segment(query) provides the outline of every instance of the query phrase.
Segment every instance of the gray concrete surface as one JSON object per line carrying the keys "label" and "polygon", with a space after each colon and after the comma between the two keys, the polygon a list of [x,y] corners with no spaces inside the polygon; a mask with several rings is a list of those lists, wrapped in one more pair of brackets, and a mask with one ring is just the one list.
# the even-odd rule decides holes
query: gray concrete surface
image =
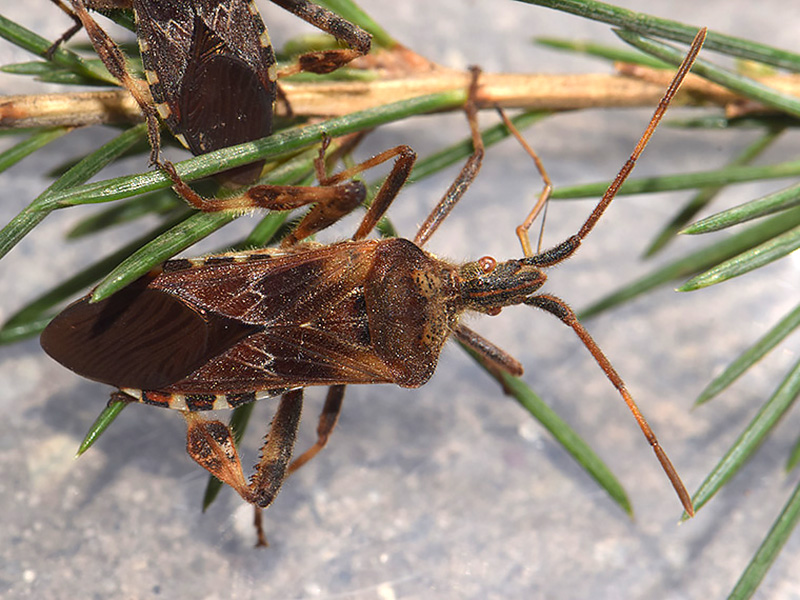
{"label": "gray concrete surface", "polygon": [[[474,318],[474,327],[517,356],[526,368],[525,379],[599,451],[629,491],[637,516],[630,521],[516,402],[509,399],[454,346],[447,347],[433,381],[417,391],[386,386],[350,387],[339,427],[325,452],[290,480],[265,517],[272,547],[254,551],[250,509],[228,490],[205,515],[199,509],[206,477],[184,453],[184,426],[179,415],[140,406],[129,408],[95,448],[75,462],[75,447],[107,399],[109,388],[80,379],[45,357],[35,340],[0,350],[0,598],[247,598],[698,599],[725,597],[798,480],[797,472],[785,475],[781,466],[797,434],[798,415],[791,415],[734,481],[694,521],[678,526],[679,505],[644,440],[609,383],[570,332],[548,315],[517,307],[495,318]],[[713,404],[691,412],[692,401],[710,377],[795,304],[800,290],[800,263],[796,255],[754,274],[706,291],[681,295],[666,288],[587,324],[623,376],[690,488],[694,490],[799,354],[796,335]],[[614,41],[607,26],[508,0],[393,2],[363,0],[362,5],[404,43],[450,67],[479,64],[489,71],[605,72],[607,65],[532,47],[527,40],[540,34]],[[454,259],[518,255],[513,230],[541,185],[527,157],[513,141],[490,150],[483,172],[459,208],[431,241],[431,250]],[[579,308],[649,269],[638,257],[657,230],[689,196],[681,193],[620,198],[574,259],[552,271],[549,289]],[[610,178],[622,164],[650,113],[594,110],[553,118],[527,131],[557,186]],[[137,233],[127,227],[87,242],[65,243],[61,237],[89,208],[53,214],[0,263],[0,320],[58,280]],[[798,51],[799,10],[784,2],[630,2],[630,6]],[[723,165],[755,137],[752,132],[676,131],[663,127],[643,158],[638,174],[668,173]],[[80,155],[111,135],[100,128],[76,132],[1,175],[0,221],[7,221],[48,185],[43,173],[68,157]],[[423,118],[374,133],[365,152],[408,142],[423,155],[466,135],[461,115]],[[407,191],[390,212],[400,230],[409,236],[454,176],[453,170]],[[757,597],[779,599],[800,598],[796,567],[800,554],[800,536],[792,537]],[[53,39],[67,22],[46,0],[3,1],[0,11]],[[588,201],[551,206],[546,239],[551,244],[574,232],[592,208]],[[263,13],[277,42],[305,29],[295,18],[264,2]],[[250,465],[274,405],[264,401],[257,409],[244,448]],[[732,187],[720,201],[728,206],[778,188],[781,183]],[[322,392],[310,391],[299,448],[311,443]],[[0,93],[34,92],[46,87],[27,78],[1,76]],[[763,160],[797,157],[800,142],[791,132]],[[658,263],[698,247],[702,239],[681,239]],[[24,59],[24,55],[0,42],[0,63]],[[139,159],[109,171],[108,176],[145,168]],[[332,235],[346,236],[353,226],[349,221]]]}

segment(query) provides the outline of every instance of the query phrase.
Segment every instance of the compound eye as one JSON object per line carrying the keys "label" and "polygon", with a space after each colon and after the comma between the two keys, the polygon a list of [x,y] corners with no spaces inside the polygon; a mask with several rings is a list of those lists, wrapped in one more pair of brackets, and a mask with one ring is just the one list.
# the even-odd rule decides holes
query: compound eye
{"label": "compound eye", "polygon": [[485,274],[489,274],[495,269],[497,265],[497,261],[493,257],[489,256],[484,256],[477,261],[484,275]]}

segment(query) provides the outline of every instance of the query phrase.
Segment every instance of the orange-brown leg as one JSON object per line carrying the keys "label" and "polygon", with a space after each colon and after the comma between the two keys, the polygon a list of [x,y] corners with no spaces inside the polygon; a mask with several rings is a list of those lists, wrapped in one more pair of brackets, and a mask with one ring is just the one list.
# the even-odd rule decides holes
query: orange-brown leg
{"label": "orange-brown leg", "polygon": [[130,73],[125,56],[117,45],[89,14],[83,0],[71,0],[73,11],[84,27],[96,52],[108,70],[132,95],[142,111],[145,117],[148,129],[148,137],[151,147],[150,163],[160,165],[160,130],[155,110],[149,90],[145,84],[134,79]]}
{"label": "orange-brown leg", "polygon": [[655,434],[645,419],[626,387],[624,382],[600,348],[577,318],[574,312],[563,300],[551,295],[545,294],[528,298],[525,303],[549,312],[557,317],[565,324],[572,328],[592,355],[607,377],[619,392],[649,443],[673,486],[687,514],[693,517],[694,509],[691,498],[670,460],[658,441]]}
{"label": "orange-brown leg", "polygon": [[466,103],[464,107],[470,128],[473,142],[473,153],[467,161],[456,179],[439,202],[420,227],[413,241],[417,245],[422,247],[449,214],[474,180],[482,164],[484,153],[484,146],[477,120],[477,107],[475,101],[478,89],[479,68],[472,68],[473,75]]}
{"label": "orange-brown leg", "polygon": [[494,344],[463,324],[459,324],[456,328],[454,332],[455,337],[465,346],[478,355],[487,368],[507,373],[513,376],[518,376],[522,375],[523,371],[522,365],[512,356]]}
{"label": "orange-brown leg", "polygon": [[263,208],[274,210],[288,210],[312,204],[317,204],[304,218],[296,228],[283,242],[283,246],[289,246],[325,228],[353,210],[365,200],[366,190],[362,182],[348,180],[353,176],[371,167],[391,159],[396,159],[391,171],[377,193],[354,238],[366,237],[383,214],[408,178],[417,155],[408,146],[397,146],[333,176],[324,178],[322,186],[287,186],[259,185],[249,189],[239,195],[223,199],[206,199],[196,193],[182,179],[171,164],[167,163],[162,166],[172,179],[175,190],[192,205],[203,211],[236,210],[242,211]]}
{"label": "orange-brown leg", "polygon": [[537,154],[524,138],[502,108],[497,107],[498,112],[503,120],[506,127],[522,146],[533,160],[538,171],[544,183],[544,186],[534,206],[529,213],[523,223],[516,228],[516,232],[521,244],[524,256],[534,256],[528,232],[534,221],[541,212],[543,216],[537,249],[537,253],[541,251],[541,243],[547,206],[552,192],[553,186],[541,160]]}
{"label": "orange-brown leg", "polygon": [[307,0],[271,0],[271,1],[325,32],[346,43],[350,48],[307,53],[299,56],[297,65],[281,71],[278,76],[285,76],[302,71],[322,74],[331,72],[346,64],[355,58],[369,53],[371,46],[371,35],[362,29],[330,11]]}
{"label": "orange-brown leg", "polygon": [[338,421],[341,409],[346,385],[335,385],[329,387],[328,394],[318,421],[317,434],[318,438],[314,445],[313,445],[291,463],[288,471],[290,475],[317,455],[325,446]]}
{"label": "orange-brown leg", "polygon": [[[191,412],[184,413],[187,423],[187,452],[197,463],[223,482],[234,488],[244,500],[256,506],[257,511],[267,507],[273,502],[288,473],[288,469],[295,442],[302,409],[303,390],[293,390],[282,395],[269,432],[262,447],[261,456],[250,482],[246,480],[232,434],[228,426],[218,421],[209,421]],[[257,516],[256,525],[259,545],[266,545],[266,538]]]}

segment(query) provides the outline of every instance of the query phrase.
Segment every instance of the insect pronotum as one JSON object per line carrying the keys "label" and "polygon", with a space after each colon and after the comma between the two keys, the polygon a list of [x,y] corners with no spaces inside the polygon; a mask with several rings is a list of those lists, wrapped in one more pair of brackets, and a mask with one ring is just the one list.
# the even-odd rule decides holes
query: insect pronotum
{"label": "insect pronotum", "polygon": [[[614,368],[564,301],[540,290],[546,279],[545,269],[569,258],[597,223],[636,162],[702,46],[706,31],[701,29],[628,161],[578,232],[549,250],[534,254],[526,237],[531,218],[518,230],[525,257],[499,262],[489,256],[458,266],[437,258],[422,248],[462,196],[482,164],[483,150],[475,109],[476,80],[466,105],[475,150],[458,177],[411,240],[397,238],[381,240],[366,239],[407,178],[409,169],[392,172],[352,239],[329,245],[302,243],[282,248],[170,261],[107,300],[92,304],[88,296],[70,305],[45,330],[40,341],[49,355],[79,374],[118,387],[113,398],[182,410],[188,424],[187,449],[193,459],[257,507],[269,507],[287,475],[319,452],[335,427],[346,384],[393,383],[405,387],[420,387],[431,377],[445,342],[454,335],[495,367],[517,376],[523,372],[518,362],[458,321],[466,311],[495,315],[508,306],[523,304],[548,311],[574,330],[628,405],[689,514],[694,514],[690,497],[671,463]],[[228,426],[201,418],[197,412],[230,407],[276,395],[282,396],[253,477],[247,482]],[[305,386],[331,386],[319,422],[317,442],[291,464]],[[403,162],[413,161],[415,155],[407,148],[399,152]]]}

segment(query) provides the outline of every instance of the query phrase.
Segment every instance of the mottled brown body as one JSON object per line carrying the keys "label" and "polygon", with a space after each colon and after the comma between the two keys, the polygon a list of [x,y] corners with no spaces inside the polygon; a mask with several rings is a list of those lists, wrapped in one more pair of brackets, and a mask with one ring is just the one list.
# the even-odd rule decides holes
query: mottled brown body
{"label": "mottled brown body", "polygon": [[[195,156],[271,135],[274,108],[277,92],[277,71],[275,55],[265,26],[252,0],[198,0],[165,2],[158,0],[133,0],[133,7],[137,23],[137,34],[148,84],[158,113],[176,136]],[[225,173],[225,178],[235,183],[249,183],[257,178],[263,166],[263,160]]]}
{"label": "mottled brown body", "polygon": [[[170,163],[159,161],[160,141],[155,115],[160,116],[178,139],[194,154],[201,154],[268,136],[272,133],[274,105],[278,94],[278,72],[275,56],[266,27],[253,0],[70,0],[73,8],[71,12],[59,0],[53,0],[76,20],[76,27],[67,32],[58,43],[73,35],[82,24],[104,64],[138,102],[147,120],[152,151],[151,160],[164,168],[177,184],[179,177]],[[372,36],[333,13],[305,0],[272,0],[278,5],[349,44],[351,48],[311,53],[302,56],[297,69],[326,74],[370,50]],[[128,73],[123,54],[87,12],[86,7],[102,9],[117,8],[133,10],[137,25],[137,35],[151,99]],[[239,185],[253,182],[260,174],[264,160],[217,174],[223,181]],[[178,192],[191,204],[197,204],[191,194]]]}
{"label": "mottled brown body", "polygon": [[[630,157],[578,232],[545,252],[534,253],[526,234],[538,208],[517,228],[525,257],[499,262],[489,256],[458,266],[438,259],[421,249],[466,191],[479,170],[484,152],[474,101],[478,79],[473,80],[466,106],[475,150],[457,178],[411,240],[366,240],[410,173],[415,156],[409,148],[395,149],[396,166],[375,198],[351,241],[325,246],[303,244],[281,249],[172,261],[106,301],[91,305],[89,296],[68,307],[42,334],[42,346],[57,360],[77,373],[121,388],[115,397],[182,409],[188,423],[187,450],[193,459],[255,506],[266,507],[272,502],[287,475],[321,451],[333,429],[341,408],[346,383],[393,383],[410,388],[424,384],[432,374],[445,341],[452,335],[471,348],[491,370],[521,375],[520,363],[458,321],[466,310],[495,315],[507,306],[528,305],[551,313],[575,332],[627,404],[689,514],[693,514],[692,502],[674,467],[613,366],[567,304],[556,296],[538,292],[546,280],[545,270],[570,258],[595,226],[635,164],[702,46],[706,30],[701,30]],[[201,420],[196,411],[228,407],[281,393],[281,400],[251,481],[245,479],[231,432],[223,423]],[[329,392],[319,421],[317,442],[290,465],[302,404],[302,387],[328,384]],[[546,200],[550,187],[547,182],[537,207]],[[256,510],[260,544],[265,542]]]}
{"label": "mottled brown body", "polygon": [[[431,377],[443,345],[452,332],[465,305],[460,295],[460,278],[456,268],[428,254],[406,239],[343,242],[327,246],[300,245],[284,250],[264,250],[210,257],[194,263],[182,260],[166,262],[163,271],[146,276],[119,293],[99,303],[89,303],[89,296],[71,305],[52,321],[41,337],[43,348],[54,358],[82,376],[130,391],[159,392],[164,396],[221,395],[253,392],[262,397],[309,385],[393,383],[406,387],[419,387]],[[197,410],[213,408],[202,404],[187,408]]]}

